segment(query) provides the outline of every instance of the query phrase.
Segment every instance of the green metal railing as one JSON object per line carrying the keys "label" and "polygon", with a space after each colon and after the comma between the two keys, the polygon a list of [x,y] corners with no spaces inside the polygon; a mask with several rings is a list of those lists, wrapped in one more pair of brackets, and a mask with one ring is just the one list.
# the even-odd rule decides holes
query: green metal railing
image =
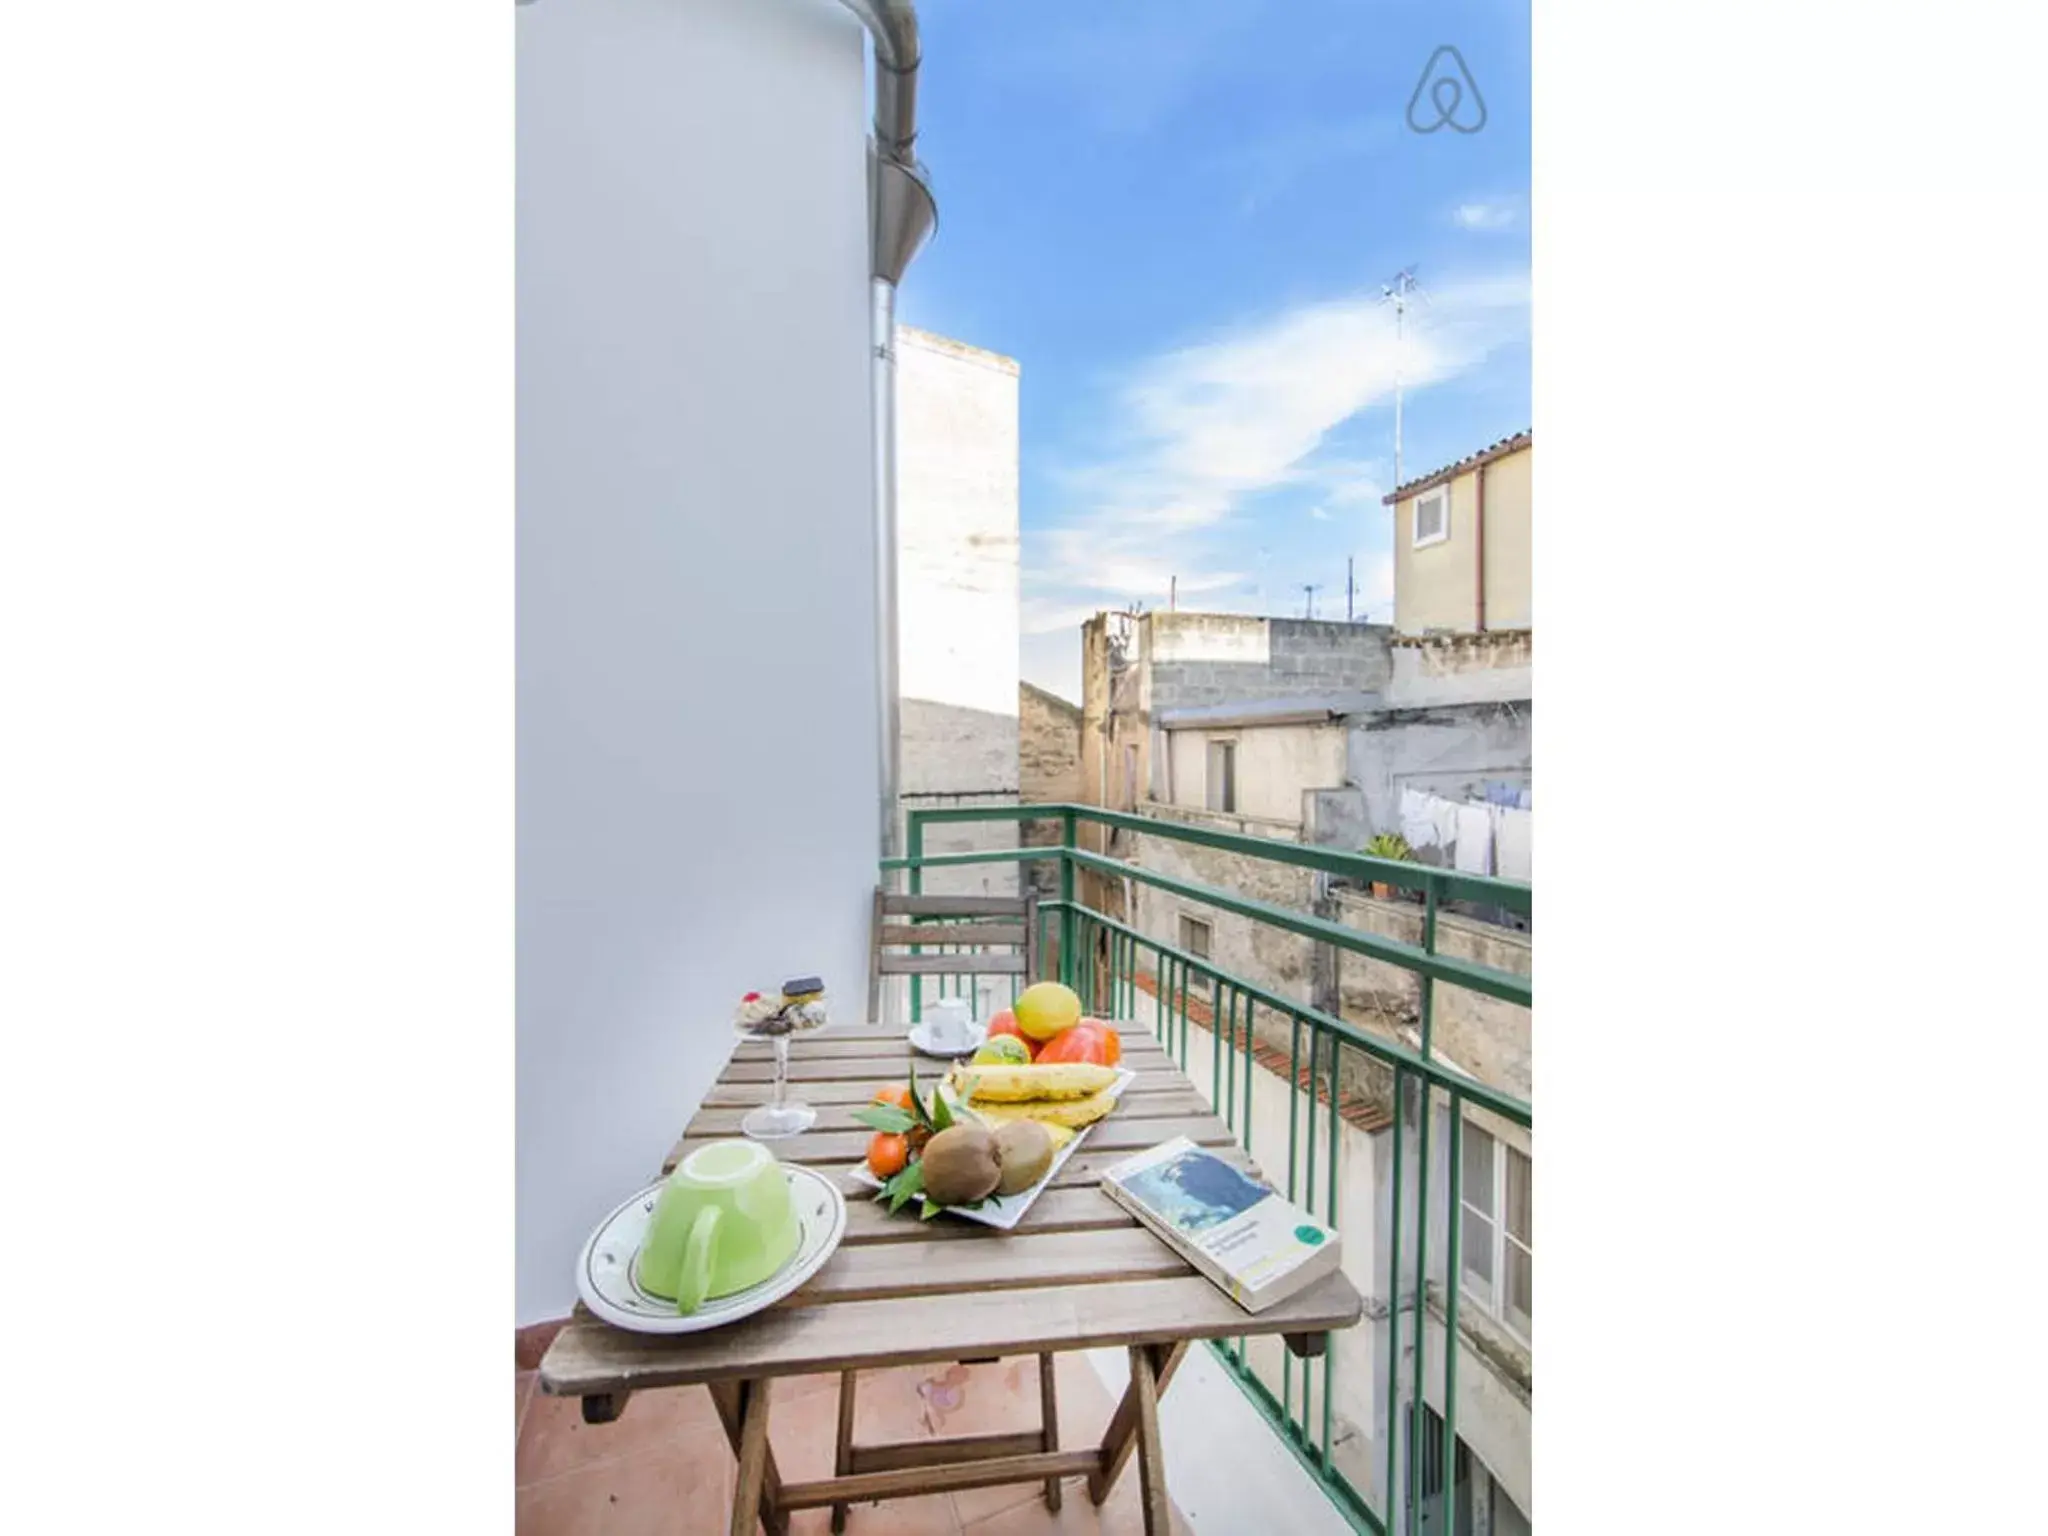
{"label": "green metal railing", "polygon": [[[1386,1329],[1374,1423],[1338,1431],[1340,1335],[1318,1357],[1298,1361],[1273,1339],[1217,1341],[1216,1353],[1287,1445],[1357,1531],[1408,1536],[1451,1529],[1447,1469],[1458,1464],[1457,1347],[1445,1347],[1432,1377],[1426,1316],[1440,1318],[1445,1342],[1461,1340],[1461,1172],[1466,1112],[1472,1108],[1524,1129],[1532,1125],[1530,1104],[1444,1065],[1432,1047],[1439,986],[1452,986],[1525,1007],[1531,1003],[1529,978],[1438,952],[1439,916],[1453,900],[1531,916],[1528,885],[1082,805],[1044,804],[915,810],[907,814],[906,857],[881,861],[917,894],[929,869],[1057,859],[1060,896],[1039,904],[1041,970],[1078,991],[1088,1011],[1144,1023],[1198,1084],[1205,1055],[1209,1102],[1271,1181],[1341,1232],[1351,1229],[1346,1268]],[[1418,1043],[1413,1048],[1225,969],[1078,898],[1078,872],[1130,881],[1414,976]],[[1359,884],[1382,883],[1421,895],[1421,944],[1412,944],[1082,848],[1076,836],[1086,823],[1311,871]],[[1347,1067],[1356,1059],[1391,1081],[1391,1166],[1386,1209],[1370,1221],[1374,1242],[1358,1243],[1358,1224],[1339,1220]],[[927,854],[926,831],[936,824],[1057,820],[1060,844]],[[1431,1126],[1447,1124],[1442,1242],[1430,1243]],[[1424,1457],[1414,1431],[1427,1417],[1414,1410],[1440,1384],[1441,1454]],[[1253,1124],[1263,1088],[1268,1136],[1276,1135],[1283,1101],[1286,1126],[1284,1180],[1278,1147],[1255,1139]],[[1354,1268],[1349,1257],[1368,1250],[1385,1265],[1373,1276]],[[1359,1431],[1375,1431],[1384,1444],[1362,1455]],[[920,977],[911,980],[913,1018],[921,1006]],[[1403,1370],[1404,1316],[1411,1359]]]}

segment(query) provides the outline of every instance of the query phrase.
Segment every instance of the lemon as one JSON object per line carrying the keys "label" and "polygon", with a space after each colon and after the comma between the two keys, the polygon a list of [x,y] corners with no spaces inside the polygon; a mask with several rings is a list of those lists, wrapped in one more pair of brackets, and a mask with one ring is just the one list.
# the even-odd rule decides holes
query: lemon
{"label": "lemon", "polygon": [[989,1038],[977,1049],[972,1058],[972,1063],[978,1065],[1025,1065],[1031,1062],[1030,1050],[1019,1038],[1009,1035],[1000,1035]]}
{"label": "lemon", "polygon": [[1057,982],[1041,982],[1023,990],[1012,1007],[1019,1029],[1034,1040],[1047,1041],[1079,1021],[1082,1012],[1081,1001],[1073,990]]}

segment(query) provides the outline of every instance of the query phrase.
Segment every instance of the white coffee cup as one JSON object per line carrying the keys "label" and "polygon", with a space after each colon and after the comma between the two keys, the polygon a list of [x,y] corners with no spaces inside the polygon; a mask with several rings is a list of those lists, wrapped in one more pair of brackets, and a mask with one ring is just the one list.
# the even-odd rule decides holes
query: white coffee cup
{"label": "white coffee cup", "polygon": [[964,1051],[972,1045],[974,1033],[970,1004],[963,998],[947,998],[934,1001],[925,1008],[925,1026],[931,1043],[941,1051]]}

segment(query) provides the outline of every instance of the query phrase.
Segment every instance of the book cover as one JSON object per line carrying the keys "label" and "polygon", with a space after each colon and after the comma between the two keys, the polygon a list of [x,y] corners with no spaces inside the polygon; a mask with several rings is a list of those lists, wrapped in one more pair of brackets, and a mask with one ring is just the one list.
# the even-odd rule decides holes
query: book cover
{"label": "book cover", "polygon": [[1248,1310],[1256,1313],[1301,1290],[1339,1266],[1342,1246],[1336,1232],[1277,1192],[1183,1136],[1113,1165],[1103,1176],[1104,1190]]}

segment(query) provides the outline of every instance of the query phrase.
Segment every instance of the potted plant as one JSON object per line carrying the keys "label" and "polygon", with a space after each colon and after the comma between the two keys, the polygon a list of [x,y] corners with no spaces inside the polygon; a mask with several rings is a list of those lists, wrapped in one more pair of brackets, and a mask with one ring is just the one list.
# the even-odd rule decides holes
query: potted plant
{"label": "potted plant", "polygon": [[[1382,833],[1374,835],[1363,851],[1369,856],[1383,859],[1407,861],[1412,859],[1412,848],[1399,833]],[[1381,899],[1391,899],[1395,894],[1394,887],[1383,881],[1372,881],[1371,888],[1374,896]]]}

